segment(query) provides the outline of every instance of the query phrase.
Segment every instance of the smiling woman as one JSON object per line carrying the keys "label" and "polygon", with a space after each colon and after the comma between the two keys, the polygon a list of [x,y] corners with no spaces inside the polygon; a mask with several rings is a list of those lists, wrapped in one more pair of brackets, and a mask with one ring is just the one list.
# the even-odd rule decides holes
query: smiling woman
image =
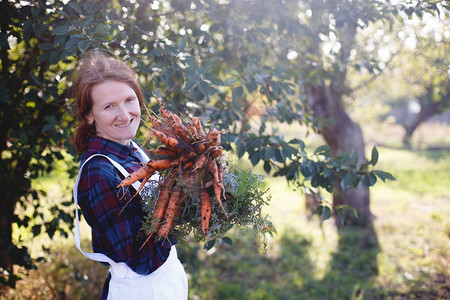
{"label": "smiling woman", "polygon": [[[171,236],[164,240],[147,239],[142,230],[144,212],[142,209],[140,196],[134,197],[140,183],[126,190],[117,188],[122,179],[150,160],[147,156],[133,140],[139,126],[143,95],[135,73],[131,68],[122,61],[94,52],[81,60],[75,74],[74,88],[80,123],[73,136],[73,142],[77,150],[82,153],[78,177],[73,190],[76,209],[75,214],[75,245],[86,257],[110,266],[110,273],[103,287],[102,299],[187,299],[187,278],[183,267],[178,259],[175,246],[176,240]],[[87,253],[81,250],[78,211],[78,204],[92,231],[92,247],[95,253]],[[160,177],[156,173],[149,182],[153,183],[147,190],[153,191]]]}
{"label": "smiling woman", "polygon": [[125,145],[129,145],[131,140],[135,135],[139,125],[140,117],[140,108],[139,101],[135,92],[128,84],[118,81],[106,81],[96,85],[92,88],[91,95],[93,103],[91,111],[87,116],[88,123],[95,125],[97,135],[102,137]]}

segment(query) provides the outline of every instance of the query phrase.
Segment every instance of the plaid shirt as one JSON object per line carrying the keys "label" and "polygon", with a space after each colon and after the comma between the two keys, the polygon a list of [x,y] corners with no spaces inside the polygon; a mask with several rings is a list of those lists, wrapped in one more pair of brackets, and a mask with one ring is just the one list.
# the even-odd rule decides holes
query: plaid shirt
{"label": "plaid shirt", "polygon": [[[122,191],[117,188],[122,179],[122,175],[105,157],[95,157],[86,164],[83,168],[78,188],[79,199],[79,205],[87,222],[92,230],[92,243],[93,251],[103,253],[117,262],[124,262],[137,273],[145,275],[154,271],[164,263],[170,252],[170,247],[176,242],[172,239],[166,242],[156,241],[153,237],[143,248],[139,250],[146,238],[144,234],[139,234],[142,224],[143,211],[141,207],[141,199],[137,196],[127,205],[121,214],[119,212],[131,197],[134,190],[126,192],[124,198]],[[103,138],[95,137],[90,140],[88,149],[81,157],[81,166],[88,157],[94,154],[104,154],[120,164],[130,173],[139,168],[141,159],[133,146],[126,146]],[[104,287],[108,287],[109,277]],[[103,297],[107,295],[105,289]]]}

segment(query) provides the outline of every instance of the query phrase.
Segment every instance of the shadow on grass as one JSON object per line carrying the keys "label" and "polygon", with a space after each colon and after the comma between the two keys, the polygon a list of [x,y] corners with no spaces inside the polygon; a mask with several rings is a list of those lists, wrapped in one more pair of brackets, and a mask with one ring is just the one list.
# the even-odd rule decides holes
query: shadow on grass
{"label": "shadow on grass", "polygon": [[450,158],[450,148],[442,148],[440,149],[433,149],[419,150],[415,151],[419,156],[423,156],[432,161],[437,162],[442,161],[448,159],[449,156]]}
{"label": "shadow on grass", "polygon": [[[377,274],[377,256],[379,249],[376,234],[372,227],[365,228],[345,227],[339,230],[339,238],[337,250],[331,256],[331,261],[319,271],[317,257],[324,254],[314,253],[318,248],[310,234],[304,234],[295,230],[289,231],[273,240],[268,254],[264,255],[250,243],[251,237],[232,234],[233,246],[219,242],[213,251],[204,252],[196,242],[183,243],[177,246],[179,258],[185,265],[189,278],[189,300],[231,299],[235,300],[246,299],[251,300],[262,299],[267,300],[290,299],[357,299],[362,296],[367,299],[378,299],[373,286],[374,279]],[[44,263],[20,289],[20,294],[26,300],[33,295],[38,299],[97,299],[107,272],[107,268],[85,258],[71,246],[70,251],[62,249],[52,262]],[[5,299],[17,299],[17,294]],[[323,274],[324,267],[328,270]]]}
{"label": "shadow on grass", "polygon": [[338,229],[339,239],[337,249],[332,255],[328,273],[317,284],[325,289],[326,294],[322,294],[317,298],[338,299],[375,299],[381,297],[381,295],[376,295],[374,288],[374,283],[378,273],[378,268],[377,257],[380,251],[377,235],[372,223],[363,227],[349,226],[345,226]]}
{"label": "shadow on grass", "polygon": [[377,256],[380,251],[376,234],[372,226],[366,228],[348,227],[339,229],[340,236],[337,250],[332,255],[328,270],[323,277],[318,276],[317,267],[312,248],[312,241],[298,232],[290,232],[279,237],[279,242],[269,254],[265,255],[248,245],[247,241],[240,238],[233,238],[234,243],[232,247],[225,245],[219,245],[216,252],[203,255],[191,255],[197,253],[196,249],[183,246],[179,254],[181,260],[191,262],[186,266],[190,277],[190,299],[362,299],[374,290],[374,278],[378,275],[377,264]]}

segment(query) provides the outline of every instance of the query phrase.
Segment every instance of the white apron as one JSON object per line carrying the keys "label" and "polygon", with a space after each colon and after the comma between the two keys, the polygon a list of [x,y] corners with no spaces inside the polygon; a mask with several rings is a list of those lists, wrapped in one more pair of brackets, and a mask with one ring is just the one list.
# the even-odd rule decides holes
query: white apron
{"label": "white apron", "polygon": [[[75,211],[75,228],[74,237],[76,246],[83,255],[92,260],[107,263],[111,266],[109,270],[111,278],[109,285],[108,299],[115,299],[140,300],[144,299],[165,300],[183,300],[188,299],[188,284],[185,271],[181,263],[178,259],[176,249],[174,245],[171,248],[169,256],[165,263],[149,275],[141,275],[136,273],[123,262],[117,263],[107,256],[101,253],[88,253],[81,250],[80,239],[78,203],[78,185],[80,180],[83,167],[91,158],[98,156],[106,157],[126,178],[129,174],[121,165],[109,157],[101,154],[94,154],[88,158],[80,168],[76,182],[73,191],[76,210]],[[133,186],[137,191],[141,182],[135,182]],[[140,149],[141,153],[141,157],[148,159],[146,154]]]}

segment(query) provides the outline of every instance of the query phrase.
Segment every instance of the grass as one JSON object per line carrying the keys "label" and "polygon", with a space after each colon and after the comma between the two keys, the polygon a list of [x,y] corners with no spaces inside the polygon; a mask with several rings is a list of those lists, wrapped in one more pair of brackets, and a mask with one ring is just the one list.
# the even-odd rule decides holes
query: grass
{"label": "grass", "polygon": [[[269,238],[266,254],[251,245],[251,236],[241,234],[236,230],[229,232],[234,245],[219,243],[209,251],[202,250],[202,246],[189,241],[178,246],[179,256],[188,273],[191,299],[390,299],[450,299],[450,180],[450,150],[430,151],[402,150],[379,146],[380,160],[377,168],[391,172],[399,181],[377,184],[371,191],[371,209],[376,217],[372,226],[365,228],[346,227],[337,229],[331,221],[321,223],[315,218],[307,220],[303,193],[291,189],[282,178],[268,178],[272,200],[266,211],[271,215],[278,233]],[[46,262],[39,263],[37,271],[32,271],[19,282],[16,290],[4,294],[0,299],[38,299],[97,299],[108,268],[84,258],[74,247],[72,239],[57,238],[52,241],[52,250]],[[83,241],[84,248],[88,249],[89,241]],[[368,143],[378,144],[378,140],[370,139]],[[85,226],[83,235],[89,235]]]}

